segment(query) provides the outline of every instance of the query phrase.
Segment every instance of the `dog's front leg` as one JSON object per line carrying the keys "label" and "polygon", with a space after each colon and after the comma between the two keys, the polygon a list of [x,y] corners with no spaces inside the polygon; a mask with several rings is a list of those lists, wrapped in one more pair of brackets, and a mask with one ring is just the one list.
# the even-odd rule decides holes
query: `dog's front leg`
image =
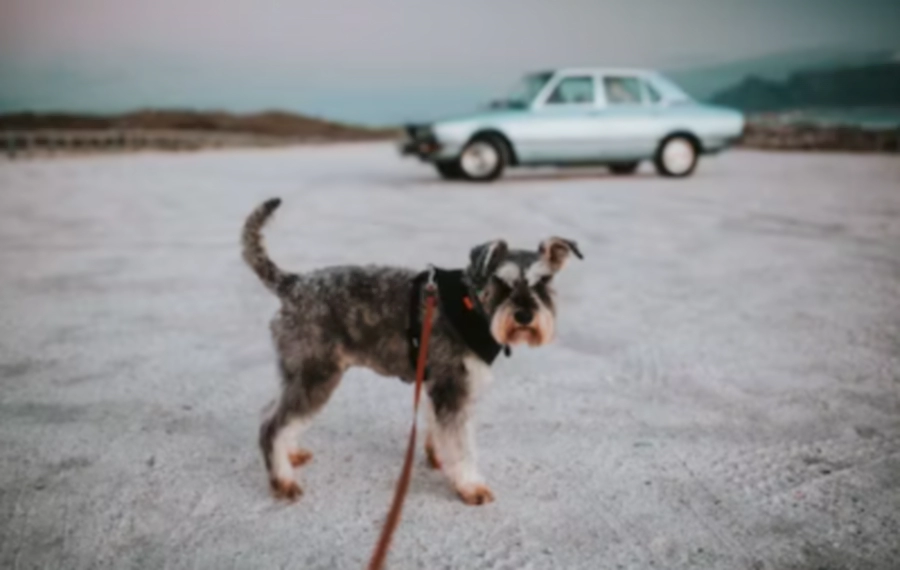
{"label": "dog's front leg", "polygon": [[472,505],[479,505],[491,502],[495,499],[478,468],[474,432],[473,417],[474,405],[480,391],[489,380],[489,370],[482,366],[473,366],[466,364],[467,374],[463,377],[449,378],[435,384],[429,389],[430,402],[433,406],[433,414],[429,432],[442,469],[463,501]]}
{"label": "dog's front leg", "polygon": [[427,421],[424,447],[425,449],[427,463],[430,468],[438,470],[442,469],[442,464],[437,451],[437,444],[435,440],[437,427],[437,421],[431,397],[424,397],[425,416]]}
{"label": "dog's front leg", "polygon": [[443,470],[464,502],[471,505],[485,504],[493,501],[494,497],[478,469],[475,445],[473,424],[469,411],[438,419],[434,437]]}

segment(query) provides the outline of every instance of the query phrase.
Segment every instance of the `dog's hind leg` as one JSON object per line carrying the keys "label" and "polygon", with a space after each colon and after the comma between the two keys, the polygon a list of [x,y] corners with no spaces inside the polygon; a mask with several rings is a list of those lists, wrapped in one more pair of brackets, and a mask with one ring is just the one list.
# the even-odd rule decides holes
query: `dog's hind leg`
{"label": "dog's hind leg", "polygon": [[260,431],[260,443],[273,492],[276,496],[293,500],[303,493],[294,479],[293,467],[306,462],[311,457],[311,453],[298,447],[298,439],[315,415],[326,403],[342,377],[344,369],[338,358],[314,358],[306,357],[297,367],[282,359],[281,370],[283,381],[283,388],[279,402],[272,415],[263,422]]}

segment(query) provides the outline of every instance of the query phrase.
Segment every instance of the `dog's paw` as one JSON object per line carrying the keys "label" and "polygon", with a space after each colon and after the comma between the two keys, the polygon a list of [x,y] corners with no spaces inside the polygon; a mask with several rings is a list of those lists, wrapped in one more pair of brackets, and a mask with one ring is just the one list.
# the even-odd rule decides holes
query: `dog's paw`
{"label": "dog's paw", "polygon": [[472,484],[458,487],[457,492],[462,500],[469,505],[482,505],[490,503],[494,501],[494,496],[491,490],[484,484]]}
{"label": "dog's paw", "polygon": [[285,499],[292,502],[298,500],[303,493],[302,490],[296,482],[292,480],[281,480],[272,478],[270,481],[272,492],[275,497],[279,499]]}
{"label": "dog's paw", "polygon": [[310,461],[313,456],[312,452],[305,449],[299,449],[289,453],[288,456],[289,461],[294,468],[299,467],[304,465]]}
{"label": "dog's paw", "polygon": [[428,439],[425,444],[425,450],[427,463],[430,468],[440,470],[442,466],[441,462],[438,456],[432,441]]}

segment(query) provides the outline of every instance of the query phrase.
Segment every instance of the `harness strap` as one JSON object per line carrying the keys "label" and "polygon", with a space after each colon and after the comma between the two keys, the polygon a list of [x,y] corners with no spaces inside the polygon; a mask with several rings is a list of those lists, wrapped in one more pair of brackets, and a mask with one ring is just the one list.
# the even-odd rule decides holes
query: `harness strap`
{"label": "harness strap", "polygon": [[[415,368],[420,339],[421,286],[427,281],[433,279],[436,283],[442,318],[446,320],[470,349],[487,364],[492,364],[501,351],[510,357],[510,350],[508,346],[497,343],[490,331],[490,321],[478,298],[468,283],[463,270],[445,270],[432,267],[427,271],[416,276],[412,283],[409,305],[410,318],[410,327],[408,331],[409,346],[408,351],[411,366]],[[426,380],[430,376],[426,368]]]}
{"label": "harness strap", "polygon": [[[423,287],[426,283],[434,281],[435,268],[429,268],[429,270],[418,274],[413,280],[409,298],[409,320],[410,324],[407,332],[408,338],[408,357],[412,367],[416,369],[420,352],[421,336],[423,332],[423,325],[420,319]],[[429,378],[429,371],[426,365],[424,380]]]}

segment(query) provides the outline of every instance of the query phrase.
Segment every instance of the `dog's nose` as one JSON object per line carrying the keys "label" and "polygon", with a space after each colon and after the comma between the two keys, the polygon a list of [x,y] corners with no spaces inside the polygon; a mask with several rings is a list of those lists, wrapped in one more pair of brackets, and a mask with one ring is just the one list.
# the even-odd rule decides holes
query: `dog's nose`
{"label": "dog's nose", "polygon": [[531,311],[524,309],[520,309],[515,311],[514,318],[517,323],[521,325],[527,325],[531,322],[533,318],[533,314]]}

